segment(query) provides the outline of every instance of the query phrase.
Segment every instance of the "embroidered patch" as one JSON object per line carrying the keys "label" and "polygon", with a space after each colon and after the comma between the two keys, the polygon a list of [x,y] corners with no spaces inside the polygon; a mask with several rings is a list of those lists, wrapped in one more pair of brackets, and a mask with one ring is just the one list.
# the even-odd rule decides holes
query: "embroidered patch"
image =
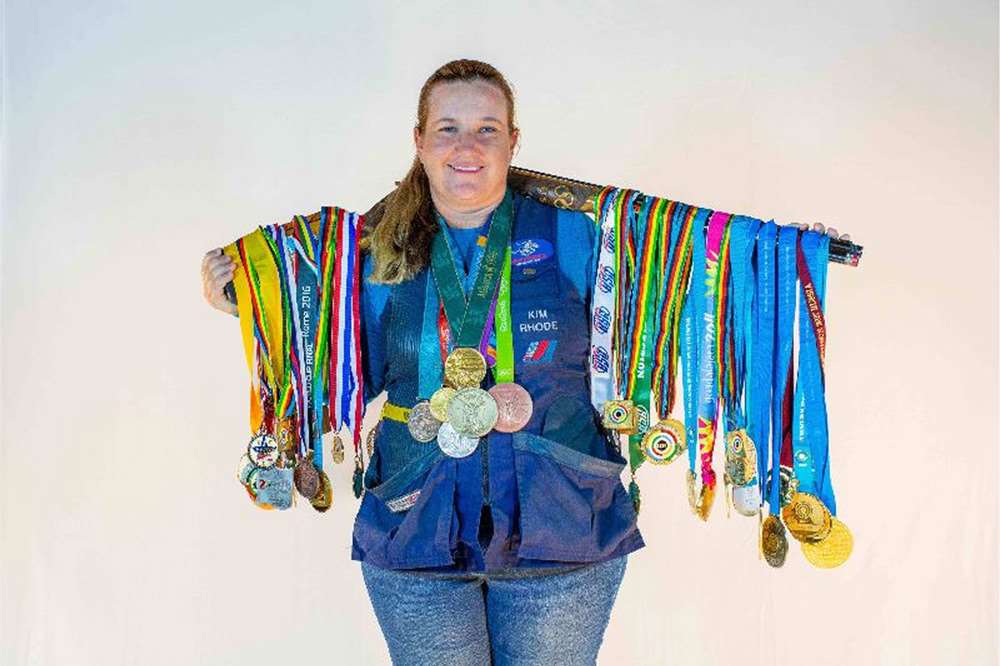
{"label": "embroidered patch", "polygon": [[522,358],[523,362],[529,364],[538,364],[552,362],[558,341],[554,339],[545,339],[538,341],[534,341],[529,344]]}
{"label": "embroidered patch", "polygon": [[420,494],[420,490],[418,489],[410,493],[391,499],[386,502],[387,507],[393,512],[400,512],[405,511],[413,507],[416,503]]}
{"label": "embroidered patch", "polygon": [[527,238],[514,241],[511,249],[512,257],[511,262],[512,266],[524,266],[538,263],[553,256],[554,252],[552,244],[548,241],[544,239]]}

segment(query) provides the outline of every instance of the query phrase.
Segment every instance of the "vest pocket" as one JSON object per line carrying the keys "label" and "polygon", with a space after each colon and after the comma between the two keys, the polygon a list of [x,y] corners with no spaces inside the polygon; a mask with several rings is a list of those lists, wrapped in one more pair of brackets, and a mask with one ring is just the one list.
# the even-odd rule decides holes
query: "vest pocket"
{"label": "vest pocket", "polygon": [[363,553],[365,561],[384,568],[413,568],[452,565],[454,541],[452,523],[454,518],[455,466],[435,445],[429,444],[427,450],[385,481],[368,490],[365,494],[355,522],[354,537],[355,547]]}
{"label": "vest pocket", "polygon": [[526,432],[517,432],[512,437],[520,513],[521,542],[518,554],[521,558],[556,561],[589,562],[610,556],[626,537],[635,531],[635,512],[620,479],[625,463],[594,457],[557,442]]}

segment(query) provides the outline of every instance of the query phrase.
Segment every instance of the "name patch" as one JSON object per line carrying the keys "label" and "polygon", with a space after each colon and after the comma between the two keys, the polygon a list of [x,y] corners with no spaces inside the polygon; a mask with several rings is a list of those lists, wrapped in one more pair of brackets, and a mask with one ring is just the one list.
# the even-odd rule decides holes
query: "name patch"
{"label": "name patch", "polygon": [[386,502],[386,506],[393,512],[400,512],[405,511],[413,507],[416,503],[420,494],[420,490],[418,489],[410,493],[391,499]]}

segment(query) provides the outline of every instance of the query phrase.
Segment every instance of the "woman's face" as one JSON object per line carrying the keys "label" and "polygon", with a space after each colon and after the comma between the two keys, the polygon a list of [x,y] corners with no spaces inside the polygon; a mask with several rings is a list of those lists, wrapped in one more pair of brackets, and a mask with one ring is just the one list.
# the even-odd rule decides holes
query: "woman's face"
{"label": "woman's face", "polygon": [[414,137],[418,155],[427,174],[434,203],[441,211],[470,212],[497,205],[504,197],[507,174],[517,136],[508,125],[506,99],[499,88],[485,81],[453,81],[435,84],[428,99],[428,115],[424,133],[415,128]]}

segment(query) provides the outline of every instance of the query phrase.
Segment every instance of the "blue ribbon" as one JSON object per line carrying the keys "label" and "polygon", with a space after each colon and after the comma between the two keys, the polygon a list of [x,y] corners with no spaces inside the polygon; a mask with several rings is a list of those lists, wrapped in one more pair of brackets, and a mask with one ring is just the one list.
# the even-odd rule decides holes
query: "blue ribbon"
{"label": "blue ribbon", "polygon": [[[791,227],[781,227],[778,233],[777,254],[776,344],[775,373],[773,377],[772,448],[772,472],[770,494],[771,512],[775,514],[780,508],[780,462],[783,434],[782,406],[792,360],[793,346],[793,330],[796,302],[796,285],[797,281],[796,252],[798,229]],[[799,478],[800,486],[803,480]]]}
{"label": "blue ribbon", "polygon": [[[758,455],[758,478],[767,480],[770,452],[768,444],[771,425],[771,407],[773,372],[773,357],[775,330],[775,258],[777,227],[772,221],[762,225],[757,235],[756,246],[756,288],[752,313],[753,344],[749,348],[747,361],[750,383],[748,397],[748,429],[750,436],[757,445]],[[780,511],[779,485],[775,483],[769,490],[770,513],[774,514]],[[773,476],[778,480],[780,454],[774,457]]]}

